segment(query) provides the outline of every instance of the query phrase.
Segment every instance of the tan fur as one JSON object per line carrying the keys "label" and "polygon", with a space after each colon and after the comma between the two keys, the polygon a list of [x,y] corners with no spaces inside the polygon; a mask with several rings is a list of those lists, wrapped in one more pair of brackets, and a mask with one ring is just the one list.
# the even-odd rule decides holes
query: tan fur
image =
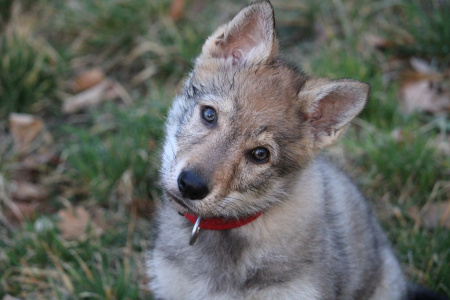
{"label": "tan fur", "polygon": [[[149,274],[152,279],[151,287],[159,299],[350,299],[402,299],[406,294],[405,281],[386,238],[362,195],[347,177],[318,154],[323,148],[335,142],[355,116],[364,108],[369,92],[368,85],[355,80],[332,80],[308,77],[279,59],[272,7],[268,1],[259,1],[243,8],[232,21],[222,26],[208,38],[181,95],[176,97],[168,116],[161,171],[161,181],[165,201],[159,213],[158,235],[149,263]],[[192,214],[205,218],[244,218],[259,213],[263,215],[247,225],[229,230],[201,230],[197,242],[191,247],[187,242],[193,225],[180,214]],[[201,197],[186,195],[180,183],[181,174],[188,172],[198,180],[197,184],[208,189]],[[252,151],[260,146],[271,152],[267,161],[257,162],[252,157]],[[217,115],[214,123],[205,122],[202,112],[205,107],[213,108]]]}

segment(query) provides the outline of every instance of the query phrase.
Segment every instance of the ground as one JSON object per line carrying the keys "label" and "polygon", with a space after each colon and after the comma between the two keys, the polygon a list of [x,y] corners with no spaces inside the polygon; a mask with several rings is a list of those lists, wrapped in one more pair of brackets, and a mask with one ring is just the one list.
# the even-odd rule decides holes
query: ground
{"label": "ground", "polygon": [[[219,25],[234,15],[242,5],[241,1],[155,0],[42,1],[18,0],[0,0],[0,300],[8,295],[22,299],[151,299],[143,264],[152,236],[152,216],[159,200],[158,169],[164,119],[171,100],[179,89],[206,37]],[[282,52],[295,65],[302,67],[306,73],[333,78],[354,78],[371,84],[371,98],[364,112],[355,120],[342,140],[328,152],[359,185],[370,201],[389,236],[409,280],[450,296],[450,237],[449,230],[450,166],[449,113],[450,91],[450,7],[447,2],[435,0],[365,1],[345,0],[307,1],[273,0]],[[28,113],[29,118],[13,113]]]}

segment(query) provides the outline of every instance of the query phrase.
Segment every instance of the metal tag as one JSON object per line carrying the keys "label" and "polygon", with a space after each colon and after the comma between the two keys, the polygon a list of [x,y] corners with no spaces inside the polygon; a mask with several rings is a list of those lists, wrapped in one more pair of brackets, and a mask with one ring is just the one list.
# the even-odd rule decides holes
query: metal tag
{"label": "metal tag", "polygon": [[199,226],[201,221],[201,217],[198,217],[195,224],[194,223],[194,227],[193,227],[189,242],[189,246],[190,245],[192,246],[195,242],[196,241],[201,229]]}

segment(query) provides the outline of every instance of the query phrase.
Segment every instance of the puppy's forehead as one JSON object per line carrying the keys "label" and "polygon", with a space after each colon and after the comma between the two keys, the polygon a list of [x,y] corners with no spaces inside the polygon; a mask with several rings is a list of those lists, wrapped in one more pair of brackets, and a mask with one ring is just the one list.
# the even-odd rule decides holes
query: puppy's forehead
{"label": "puppy's forehead", "polygon": [[297,101],[297,95],[307,78],[296,70],[281,64],[274,63],[269,65],[255,66],[240,68],[228,68],[220,65],[202,64],[198,65],[194,72],[191,82],[194,86],[200,87],[207,94],[213,95],[218,108],[223,110],[234,122],[245,123],[247,127],[261,127],[261,124],[279,123],[283,123],[288,116],[292,114],[295,101]]}

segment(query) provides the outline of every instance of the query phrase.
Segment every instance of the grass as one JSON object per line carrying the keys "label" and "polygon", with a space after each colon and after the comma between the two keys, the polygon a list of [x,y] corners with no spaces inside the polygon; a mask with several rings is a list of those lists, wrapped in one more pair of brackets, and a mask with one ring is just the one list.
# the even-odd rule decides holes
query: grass
{"label": "grass", "polygon": [[163,117],[166,113],[167,103],[155,97],[150,101],[142,99],[132,106],[117,108],[115,104],[105,106],[99,111],[91,112],[92,126],[87,128],[78,128],[71,126],[65,126],[62,131],[73,137],[68,145],[66,155],[69,164],[78,167],[67,170],[73,178],[78,178],[89,190],[89,196],[101,203],[108,201],[111,191],[118,181],[127,170],[131,171],[136,195],[140,197],[146,196],[149,189],[155,188],[157,177],[158,155],[157,146],[161,144],[163,132]]}
{"label": "grass", "polygon": [[[2,261],[8,265],[0,277],[1,281],[0,291],[22,297],[27,298],[31,297],[61,299],[137,299],[142,293],[139,288],[139,284],[142,279],[138,278],[135,270],[142,269],[142,261],[130,258],[138,251],[142,251],[141,241],[150,238],[143,230],[136,231],[128,224],[128,220],[111,216],[117,222],[114,228],[108,230],[100,237],[90,234],[88,239],[74,242],[64,240],[55,227],[53,221],[47,217],[43,216],[31,223],[27,223],[14,239],[2,239],[0,245],[4,250]],[[134,238],[126,241],[131,234]],[[48,226],[41,226],[44,222]],[[134,225],[137,221],[132,219]]]}
{"label": "grass", "polygon": [[448,67],[450,63],[450,46],[448,42],[450,38],[450,29],[448,25],[450,16],[450,3],[443,1],[426,1],[412,0],[405,3],[403,15],[400,19],[401,24],[408,25],[407,35],[411,42],[400,46],[398,50],[406,54],[411,53],[415,55],[430,58],[438,65]]}
{"label": "grass", "polygon": [[[35,3],[15,0],[0,6],[0,180],[0,281],[0,299],[7,294],[24,299],[146,299],[152,296],[147,288],[144,267],[145,254],[151,245],[152,228],[147,211],[152,209],[158,197],[158,162],[163,133],[163,120],[169,104],[182,82],[207,35],[241,6],[239,1],[202,3],[188,0],[184,15],[176,22],[167,17],[171,1],[129,1],[61,2],[49,0]],[[284,0],[273,0],[284,53],[302,66],[307,73],[334,78],[355,78],[372,84],[371,101],[340,143],[330,151],[359,184],[374,206],[403,266],[408,279],[450,296],[450,236],[447,228],[422,229],[408,214],[408,208],[449,200],[450,160],[448,154],[435,146],[439,140],[448,143],[449,122],[447,116],[427,115],[419,112],[406,116],[399,107],[398,94],[402,83],[401,72],[407,67],[407,57],[420,57],[430,62],[436,70],[446,71],[448,67],[449,11],[445,1],[377,1],[331,0],[313,4],[294,3]],[[8,215],[11,184],[18,176],[23,157],[15,153],[5,119],[11,111],[36,113],[43,117],[54,141],[52,146],[59,156],[59,163],[35,169],[27,176],[46,187],[51,196],[18,226]],[[60,103],[71,91],[71,79],[89,67],[101,67],[108,77],[118,80],[134,101],[129,103],[113,101],[74,115],[65,116],[60,114]],[[75,240],[65,239],[58,227],[58,211],[70,204],[87,208],[94,220],[94,212],[100,210],[104,223],[102,235],[96,235],[94,222],[83,237]],[[382,51],[368,42],[370,34],[395,41]],[[400,66],[392,67],[394,59],[401,59]],[[41,147],[36,152],[47,150]]]}
{"label": "grass", "polygon": [[59,83],[58,78],[60,72],[58,57],[52,57],[51,53],[46,53],[46,49],[47,45],[40,43],[36,40],[16,34],[5,34],[0,37],[0,92],[2,95],[0,102],[0,117],[4,118],[11,112],[35,112],[39,108],[34,105],[41,100],[46,101],[52,100]]}

